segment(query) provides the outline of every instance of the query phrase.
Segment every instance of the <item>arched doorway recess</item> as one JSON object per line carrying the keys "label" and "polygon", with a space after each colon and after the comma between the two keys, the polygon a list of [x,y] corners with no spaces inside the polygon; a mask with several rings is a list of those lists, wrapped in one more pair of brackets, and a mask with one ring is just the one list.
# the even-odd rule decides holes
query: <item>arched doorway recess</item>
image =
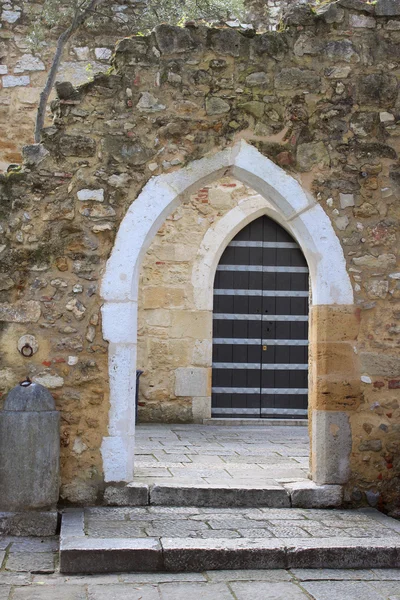
{"label": "arched doorway recess", "polygon": [[[320,206],[301,187],[298,182],[248,144],[242,141],[232,148],[194,162],[179,171],[151,179],[131,206],[122,222],[102,283],[103,312],[103,336],[109,343],[110,409],[108,437],[103,438],[102,451],[105,480],[117,482],[130,481],[133,475],[135,414],[133,400],[134,396],[137,340],[137,306],[139,271],[142,259],[156,233],[166,218],[179,204],[182,196],[228,173],[254,189],[261,195],[233,209],[208,230],[199,249],[192,275],[196,309],[212,311],[213,281],[217,264],[226,246],[239,230],[259,216],[268,215],[290,232],[300,245],[309,265],[312,288],[313,306],[322,308],[323,328],[313,325],[313,331],[321,331],[322,337],[316,336],[316,343],[327,343],[332,311],[352,317],[353,292],[346,268],[342,249],[328,217]],[[318,483],[343,483],[348,477],[351,435],[348,417],[338,404],[331,408],[327,403],[327,393],[322,397],[315,382],[319,378],[320,364],[326,364],[326,353],[313,365],[311,398],[313,429],[313,478]],[[335,379],[341,379],[344,373],[336,372]],[[318,311],[313,321],[320,319]]]}
{"label": "arched doorway recess", "polygon": [[227,246],[217,267],[214,283],[212,382],[212,394],[211,411],[212,417],[239,418],[306,418],[308,413],[308,343],[309,277],[307,264],[300,248],[291,235],[273,220],[264,215],[256,219],[242,229]]}

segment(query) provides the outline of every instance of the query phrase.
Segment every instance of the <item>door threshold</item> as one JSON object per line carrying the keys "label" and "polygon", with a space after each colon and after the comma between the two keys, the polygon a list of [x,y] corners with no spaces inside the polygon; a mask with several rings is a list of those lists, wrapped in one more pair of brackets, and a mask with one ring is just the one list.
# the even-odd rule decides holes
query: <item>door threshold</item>
{"label": "door threshold", "polygon": [[300,419],[285,419],[251,418],[247,418],[243,419],[239,418],[217,418],[203,419],[203,425],[242,426],[256,425],[267,426],[308,426],[308,418]]}

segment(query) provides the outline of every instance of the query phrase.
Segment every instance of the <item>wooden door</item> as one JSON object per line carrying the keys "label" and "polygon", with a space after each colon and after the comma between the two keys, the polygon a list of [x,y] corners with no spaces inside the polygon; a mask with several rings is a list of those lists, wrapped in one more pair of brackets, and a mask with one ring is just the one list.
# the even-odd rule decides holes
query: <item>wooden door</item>
{"label": "wooden door", "polygon": [[274,221],[264,216],[254,221],[240,231],[227,247],[221,258],[216,274],[214,287],[212,417],[260,418],[305,418],[307,414],[308,336],[308,268],[301,250],[292,237]]}

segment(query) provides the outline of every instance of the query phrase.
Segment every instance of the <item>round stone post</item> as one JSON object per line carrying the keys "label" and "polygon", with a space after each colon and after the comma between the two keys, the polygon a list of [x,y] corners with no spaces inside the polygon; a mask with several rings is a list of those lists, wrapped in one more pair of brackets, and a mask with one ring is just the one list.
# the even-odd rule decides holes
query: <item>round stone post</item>
{"label": "round stone post", "polygon": [[57,514],[56,509],[59,493],[59,467],[60,457],[59,428],[60,416],[55,407],[54,399],[46,388],[28,380],[14,387],[7,396],[3,410],[0,414],[0,510],[5,512],[0,513],[0,533],[19,535],[54,535],[57,524]]}

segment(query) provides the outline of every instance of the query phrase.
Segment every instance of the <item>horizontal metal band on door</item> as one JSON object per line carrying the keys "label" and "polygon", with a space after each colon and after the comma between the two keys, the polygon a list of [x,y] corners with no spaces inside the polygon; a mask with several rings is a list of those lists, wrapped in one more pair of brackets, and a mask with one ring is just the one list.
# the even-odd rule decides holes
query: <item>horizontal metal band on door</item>
{"label": "horizontal metal band on door", "polygon": [[255,338],[213,338],[213,343],[223,345],[242,345],[261,345],[292,346],[307,346],[309,342],[305,338],[304,340],[270,339],[262,339],[262,340]]}
{"label": "horizontal metal band on door", "polygon": [[[212,408],[212,413],[214,416],[220,414],[222,415],[227,414],[260,415],[260,409],[256,408]],[[275,408],[261,408],[261,414],[270,415],[282,414],[302,416],[308,416],[308,409]]]}
{"label": "horizontal metal band on door", "polygon": [[213,319],[216,320],[255,321],[277,321],[284,322],[288,321],[307,322],[308,320],[308,316],[302,315],[286,315],[264,314],[239,314],[213,313]]}
{"label": "horizontal metal band on door", "polygon": [[[260,363],[240,363],[234,362],[230,363],[224,362],[213,362],[212,367],[216,369],[260,369]],[[302,364],[278,363],[274,364],[270,363],[271,364],[262,364],[261,367],[262,370],[308,370],[308,364]]]}
{"label": "horizontal metal band on door", "polygon": [[300,297],[309,298],[309,291],[297,291],[263,290],[256,290],[228,289],[214,289],[214,295],[221,296],[245,296],[268,297]]}
{"label": "horizontal metal band on door", "polygon": [[217,271],[252,272],[258,272],[281,273],[308,273],[309,271],[307,267],[283,266],[272,266],[250,265],[220,265],[217,267]]}
{"label": "horizontal metal band on door", "polygon": [[278,395],[304,395],[308,394],[308,388],[270,388],[248,387],[250,388],[242,387],[212,387],[212,393],[217,394],[260,394],[269,395],[273,394]]}
{"label": "horizontal metal band on door", "polygon": [[244,247],[244,248],[248,247],[275,248],[286,249],[284,248],[296,249],[300,249],[299,245],[293,242],[275,242],[253,241],[233,241],[228,244],[229,247]]}

